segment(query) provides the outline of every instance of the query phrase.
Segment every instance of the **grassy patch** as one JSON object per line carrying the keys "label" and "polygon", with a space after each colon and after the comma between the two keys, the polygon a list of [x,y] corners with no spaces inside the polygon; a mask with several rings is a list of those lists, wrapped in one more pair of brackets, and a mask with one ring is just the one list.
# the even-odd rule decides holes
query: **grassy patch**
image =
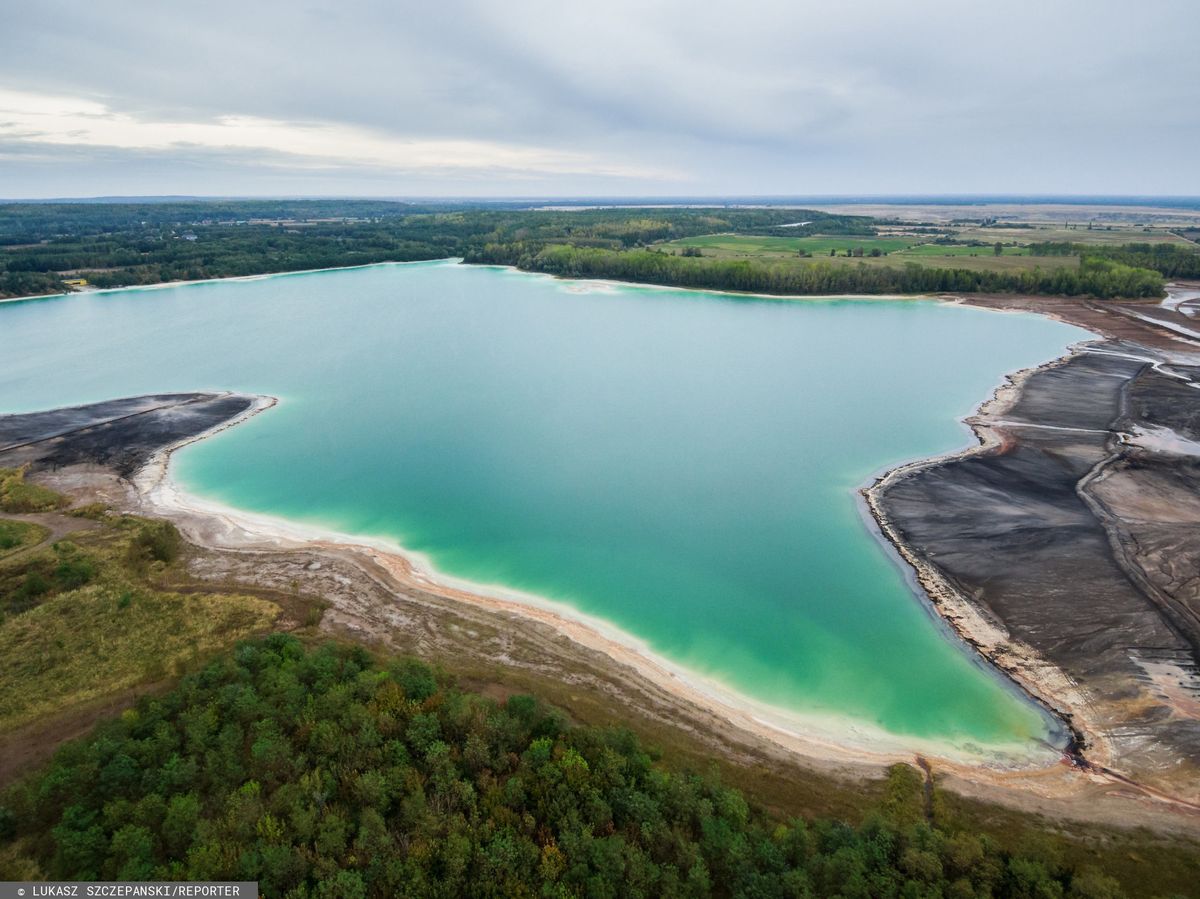
{"label": "grassy patch", "polygon": [[25,469],[0,468],[0,511],[15,513],[28,513],[50,511],[65,506],[65,500],[61,495],[41,486],[27,482],[24,477]]}
{"label": "grassy patch", "polygon": [[0,610],[6,620],[9,615],[22,613],[58,594],[80,588],[93,580],[100,570],[100,564],[93,554],[83,550],[70,540],[60,540],[48,548],[20,559],[0,568]]}
{"label": "grassy patch", "polygon": [[965,241],[975,240],[992,243],[998,241],[1006,243],[1010,241],[1025,244],[1039,242],[1064,242],[1099,245],[1116,245],[1132,243],[1171,243],[1187,245],[1187,241],[1167,229],[1139,228],[1133,227],[1095,228],[1089,231],[1085,226],[1079,228],[1050,225],[1035,225],[1030,227],[1006,228],[1002,227],[966,228],[957,231],[956,237]]}
{"label": "grassy patch", "polygon": [[695,248],[716,251],[715,255],[742,255],[751,256],[774,255],[796,255],[802,251],[816,255],[828,255],[831,250],[843,254],[848,250],[862,249],[867,253],[876,248],[883,254],[907,248],[913,241],[902,238],[816,236],[795,238],[747,235],[717,234],[682,239],[663,244],[662,248]]}
{"label": "grassy patch", "polygon": [[92,584],[59,594],[20,615],[11,616],[0,627],[0,731],[12,729],[44,716],[136,686],[174,676],[208,654],[269,625],[279,612],[274,604],[252,597],[232,595],[179,595],[111,581]]}
{"label": "grassy patch", "polygon": [[45,527],[34,523],[10,520],[0,520],[0,559],[14,554],[28,547],[33,546],[45,539],[49,532]]}
{"label": "grassy patch", "polygon": [[910,264],[929,269],[955,269],[971,271],[1005,273],[1016,273],[1038,269],[1045,272],[1062,269],[1075,270],[1079,268],[1080,259],[1076,256],[1052,256],[1004,255],[997,257],[989,253],[978,255],[959,255],[949,258],[931,255],[911,255],[906,251],[882,257],[849,258],[844,256],[806,258],[797,256],[794,260],[786,260],[787,264],[810,265],[821,263],[842,266],[855,266],[862,264],[872,268],[902,268]]}
{"label": "grassy patch", "polygon": [[[928,243],[911,246],[898,254],[904,256],[955,257],[992,257],[996,255],[992,246],[953,245]],[[1021,246],[1002,246],[1002,255],[1013,256],[1028,255],[1028,248]]]}
{"label": "grassy patch", "polygon": [[[265,599],[205,590],[181,593],[163,586],[181,552],[183,542],[170,522],[96,513],[99,528],[83,529],[42,548],[0,562],[0,734],[36,720],[66,713],[92,701],[173,676],[220,649],[269,626],[280,614],[280,606]],[[7,469],[3,471],[5,497],[18,496],[18,505],[57,508],[65,504],[64,496],[25,482],[21,470]],[[48,531],[41,526],[0,518],[0,535],[14,544],[4,551],[11,555],[44,539]]]}
{"label": "grassy patch", "polygon": [[[949,245],[922,243],[928,236],[897,236],[873,238],[841,237],[799,237],[795,238],[721,234],[688,238],[657,245],[658,249],[680,252],[686,249],[699,250],[704,256],[724,260],[760,260],[774,265],[805,266],[826,262],[838,266],[863,264],[875,268],[899,268],[909,264],[936,269],[952,268],[973,271],[1007,273],[1040,270],[1077,269],[1080,261],[1076,256],[1031,256],[1025,246],[1004,246],[1002,255],[996,256],[992,246]],[[861,250],[863,255],[846,255]],[[871,256],[876,249],[881,255]]]}

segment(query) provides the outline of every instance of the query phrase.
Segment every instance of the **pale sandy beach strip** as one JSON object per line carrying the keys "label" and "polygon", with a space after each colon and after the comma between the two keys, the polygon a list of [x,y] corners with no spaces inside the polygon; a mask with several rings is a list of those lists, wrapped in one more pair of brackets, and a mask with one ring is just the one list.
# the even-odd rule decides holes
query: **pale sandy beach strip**
{"label": "pale sandy beach strip", "polygon": [[79,296],[101,295],[121,292],[166,289],[199,284],[255,281],[299,275],[372,268],[377,267],[445,264],[460,264],[462,260],[456,256],[432,259],[367,263],[356,265],[261,273],[248,275],[186,280],[174,280],[156,283],[107,288],[90,288],[62,293],[0,298],[0,303],[12,303]]}
{"label": "pale sandy beach strip", "polygon": [[539,622],[585,648],[601,652],[615,662],[628,667],[681,699],[710,711],[740,729],[797,754],[819,760],[880,765],[911,760],[916,753],[954,766],[1009,771],[1043,769],[1060,761],[1058,749],[1029,742],[983,747],[897,735],[851,717],[799,713],[762,703],[655,653],[645,642],[603,620],[579,612],[565,604],[499,586],[473,583],[439,573],[427,560],[389,541],[345,534],[272,516],[243,511],[190,494],[172,477],[170,459],[176,449],[237,424],[277,404],[273,398],[263,397],[243,416],[178,445],[163,449],[134,479],[143,512],[168,517],[194,542],[219,549],[260,550],[333,547],[358,554],[384,568],[400,587],[409,586],[495,612]]}

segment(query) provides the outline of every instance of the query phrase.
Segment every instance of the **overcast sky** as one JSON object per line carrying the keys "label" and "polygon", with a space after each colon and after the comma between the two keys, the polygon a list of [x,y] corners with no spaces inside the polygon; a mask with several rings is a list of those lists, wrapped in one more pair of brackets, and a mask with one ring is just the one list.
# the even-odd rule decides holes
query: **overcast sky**
{"label": "overcast sky", "polygon": [[993,193],[1200,194],[1200,4],[1193,0],[972,0],[724,2],[462,2],[202,0],[41,0],[5,3],[0,23],[0,198],[130,194],[444,196]]}

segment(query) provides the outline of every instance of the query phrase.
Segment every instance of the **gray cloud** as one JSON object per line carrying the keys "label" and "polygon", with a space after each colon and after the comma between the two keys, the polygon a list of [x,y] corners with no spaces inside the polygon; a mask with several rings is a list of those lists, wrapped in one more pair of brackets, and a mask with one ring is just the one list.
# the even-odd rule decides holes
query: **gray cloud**
{"label": "gray cloud", "polygon": [[191,129],[237,117],[279,123],[278,134],[306,126],[394,141],[459,142],[504,156],[495,166],[451,158],[444,167],[353,157],[315,161],[280,144],[258,147],[119,147],[81,143],[37,144],[21,121],[0,133],[0,196],[148,193],[620,194],[1010,192],[1200,193],[1197,166],[1200,9],[1188,0],[1143,0],[1134,10],[1119,0],[969,4],[931,0],[840,4],[751,0],[733,5],[611,1],[603,5],[522,1],[423,4],[352,0],[335,3],[213,2],[199,3],[43,1],[7,9],[0,39],[0,88],[33,96],[78,98],[98,104],[91,115]]}

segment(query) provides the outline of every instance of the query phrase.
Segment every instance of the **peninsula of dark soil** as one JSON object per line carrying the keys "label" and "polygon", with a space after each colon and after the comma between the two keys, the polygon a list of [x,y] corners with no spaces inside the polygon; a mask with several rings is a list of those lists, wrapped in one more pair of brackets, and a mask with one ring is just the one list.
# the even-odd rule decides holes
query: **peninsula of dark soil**
{"label": "peninsula of dark soil", "polygon": [[[1113,338],[1080,345],[1071,355],[1026,374],[971,421],[986,445],[980,450],[913,465],[893,473],[872,489],[872,504],[885,530],[917,570],[936,604],[950,592],[963,598],[1004,636],[980,637],[972,623],[943,608],[943,613],[967,639],[1073,725],[1082,764],[1138,781],[1183,803],[1200,802],[1200,680],[1197,676],[1200,614],[1200,344],[1178,334],[1186,315],[1159,307],[1064,304],[1053,312]],[[1072,689],[1056,691],[1043,671],[1064,672]]]}

